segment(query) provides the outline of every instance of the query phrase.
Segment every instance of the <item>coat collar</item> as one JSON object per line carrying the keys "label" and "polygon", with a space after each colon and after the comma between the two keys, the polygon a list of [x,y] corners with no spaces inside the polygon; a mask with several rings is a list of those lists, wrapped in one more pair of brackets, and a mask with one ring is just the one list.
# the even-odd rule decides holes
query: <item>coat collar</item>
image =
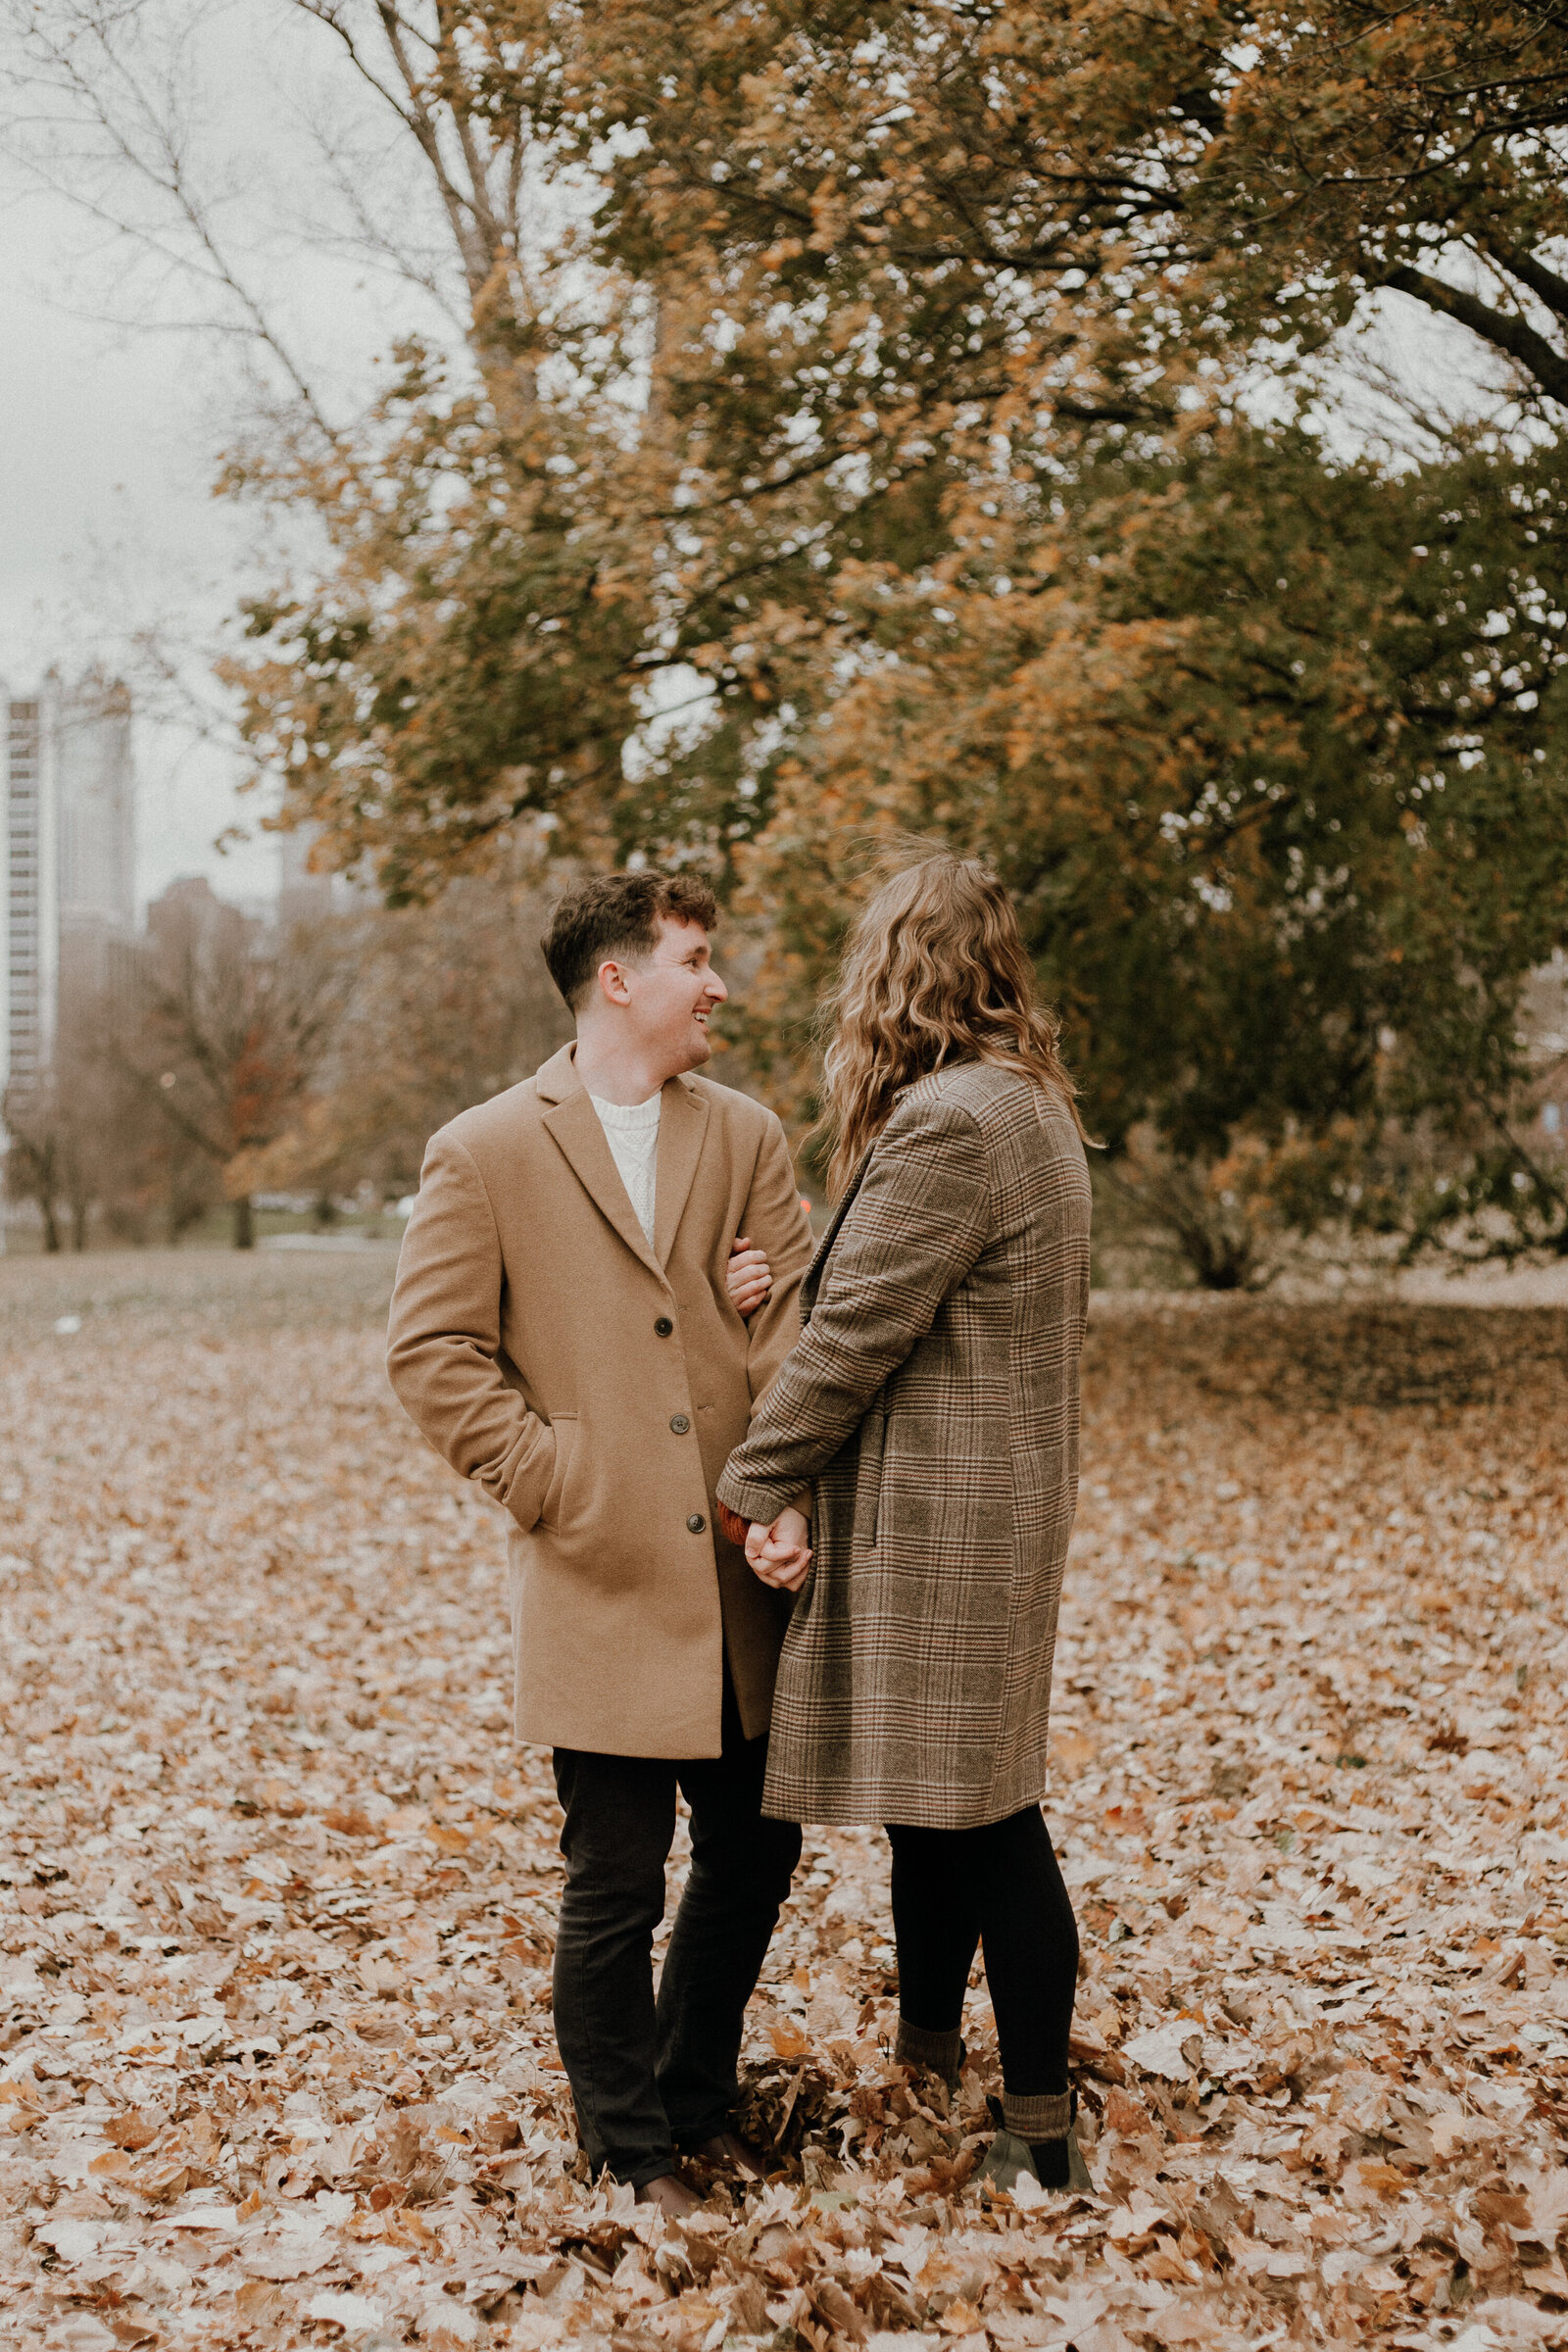
{"label": "coat collar", "polygon": [[643,1262],[661,1274],[667,1263],[699,1162],[709,1121],[709,1105],[699,1091],[681,1076],[667,1080],[662,1092],[657,1166],[655,1244],[650,1247],[629,1200],[593,1103],[575,1069],[573,1046],[565,1046],[550,1058],[536,1074],[537,1093],[548,1105],[542,1121],[588,1193],[613,1229]]}
{"label": "coat collar", "polygon": [[801,1295],[801,1310],[803,1326],[808,1319],[815,1300],[827,1260],[838,1234],[864,1179],[874,1148],[874,1142],[862,1154],[833,1211],[803,1281]]}
{"label": "coat collar", "polygon": [[540,1099],[551,1103],[559,1102],[571,1094],[585,1092],[575,1070],[574,1042],[561,1047],[536,1072],[534,1083]]}

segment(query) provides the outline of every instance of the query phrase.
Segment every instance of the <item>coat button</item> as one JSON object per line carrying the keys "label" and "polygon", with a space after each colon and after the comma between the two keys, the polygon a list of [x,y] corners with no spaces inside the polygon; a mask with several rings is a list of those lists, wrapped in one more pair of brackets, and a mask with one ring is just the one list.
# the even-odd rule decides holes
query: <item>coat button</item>
{"label": "coat button", "polygon": [[674,1327],[672,1321],[669,1317],[662,1315],[655,1320],[654,1329],[656,1336],[662,1338],[671,1336]]}
{"label": "coat button", "polygon": [[691,1426],[689,1417],[684,1414],[678,1413],[670,1418],[669,1427],[673,1433],[679,1435],[687,1434]]}
{"label": "coat button", "polygon": [[687,1529],[694,1534],[700,1534],[705,1531],[706,1523],[703,1514],[691,1514],[686,1521]]}

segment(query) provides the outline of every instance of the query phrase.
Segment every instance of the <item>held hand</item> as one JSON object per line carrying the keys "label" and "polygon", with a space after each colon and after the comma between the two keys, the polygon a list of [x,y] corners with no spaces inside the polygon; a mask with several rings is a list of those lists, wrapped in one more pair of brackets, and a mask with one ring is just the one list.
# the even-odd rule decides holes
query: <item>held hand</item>
{"label": "held hand", "polygon": [[760,1249],[752,1247],[748,1237],[740,1236],[732,1243],[730,1259],[726,1272],[726,1286],[731,1302],[744,1320],[767,1299],[771,1289],[771,1270],[765,1254]]}
{"label": "held hand", "polygon": [[791,1505],[780,1513],[770,1527],[756,1522],[750,1527],[745,1544],[748,1560],[760,1581],[778,1590],[794,1592],[804,1584],[812,1556],[809,1546],[809,1523],[800,1510]]}

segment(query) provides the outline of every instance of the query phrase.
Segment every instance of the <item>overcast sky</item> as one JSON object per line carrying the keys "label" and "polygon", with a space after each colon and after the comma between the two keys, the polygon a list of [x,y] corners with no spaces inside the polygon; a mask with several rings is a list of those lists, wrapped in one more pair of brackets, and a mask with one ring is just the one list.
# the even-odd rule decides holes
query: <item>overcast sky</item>
{"label": "overcast sky", "polygon": [[[212,497],[219,458],[245,415],[242,346],[208,332],[175,332],[167,321],[202,313],[203,298],[170,278],[161,285],[69,202],[14,169],[0,174],[0,673],[12,692],[28,689],[52,662],[70,673],[100,658],[119,666],[125,636],[154,622],[192,649],[185,669],[191,688],[205,691],[208,650],[242,596],[272,578],[258,517]],[[368,389],[370,357],[411,321],[429,327],[415,299],[318,242],[326,208],[317,189],[308,112],[324,111],[346,137],[380,137],[328,38],[283,0],[154,0],[171,26],[196,29],[181,52],[182,94],[194,117],[191,150],[196,175],[218,191],[223,236],[341,412]],[[235,751],[145,716],[137,722],[139,890],[144,902],[178,874],[205,873],[225,896],[270,895],[277,883],[278,842],[259,829],[267,795],[235,793],[244,765]],[[64,128],[47,134],[56,163],[74,135]],[[214,842],[237,827],[252,837],[220,852]],[[78,184],[101,193],[109,183],[85,168]]]}
{"label": "overcast sky", "polygon": [[[42,204],[11,212],[4,223],[0,280],[6,325],[0,344],[0,667],[12,692],[29,689],[52,662],[73,671],[104,650],[115,660],[114,632],[101,624],[115,611],[130,621],[176,605],[212,618],[232,576],[236,535],[208,493],[213,467],[209,418],[192,393],[188,351],[173,339],[124,339],[73,317],[42,298],[61,225]],[[255,823],[255,808],[234,796],[237,761],[169,728],[138,726],[138,881],[144,899],[180,873],[206,872],[225,895],[266,894],[275,887],[277,844],[260,837],[221,858],[212,845],[226,825]]]}

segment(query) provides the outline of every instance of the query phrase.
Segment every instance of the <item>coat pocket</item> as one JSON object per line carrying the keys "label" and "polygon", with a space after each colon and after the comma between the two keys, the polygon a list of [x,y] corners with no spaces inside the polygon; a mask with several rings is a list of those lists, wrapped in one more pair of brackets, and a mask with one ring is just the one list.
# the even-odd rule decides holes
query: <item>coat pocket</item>
{"label": "coat pocket", "polygon": [[554,1530],[559,1529],[564,1518],[563,1508],[577,1440],[578,1422],[575,1414],[556,1415],[551,1424],[555,1440],[555,1456],[550,1479],[540,1512],[539,1525]]}
{"label": "coat pocket", "polygon": [[879,1528],[881,1485],[886,1437],[887,1416],[884,1396],[880,1391],[860,1425],[858,1450],[853,1540],[855,1551],[860,1554],[875,1548]]}

